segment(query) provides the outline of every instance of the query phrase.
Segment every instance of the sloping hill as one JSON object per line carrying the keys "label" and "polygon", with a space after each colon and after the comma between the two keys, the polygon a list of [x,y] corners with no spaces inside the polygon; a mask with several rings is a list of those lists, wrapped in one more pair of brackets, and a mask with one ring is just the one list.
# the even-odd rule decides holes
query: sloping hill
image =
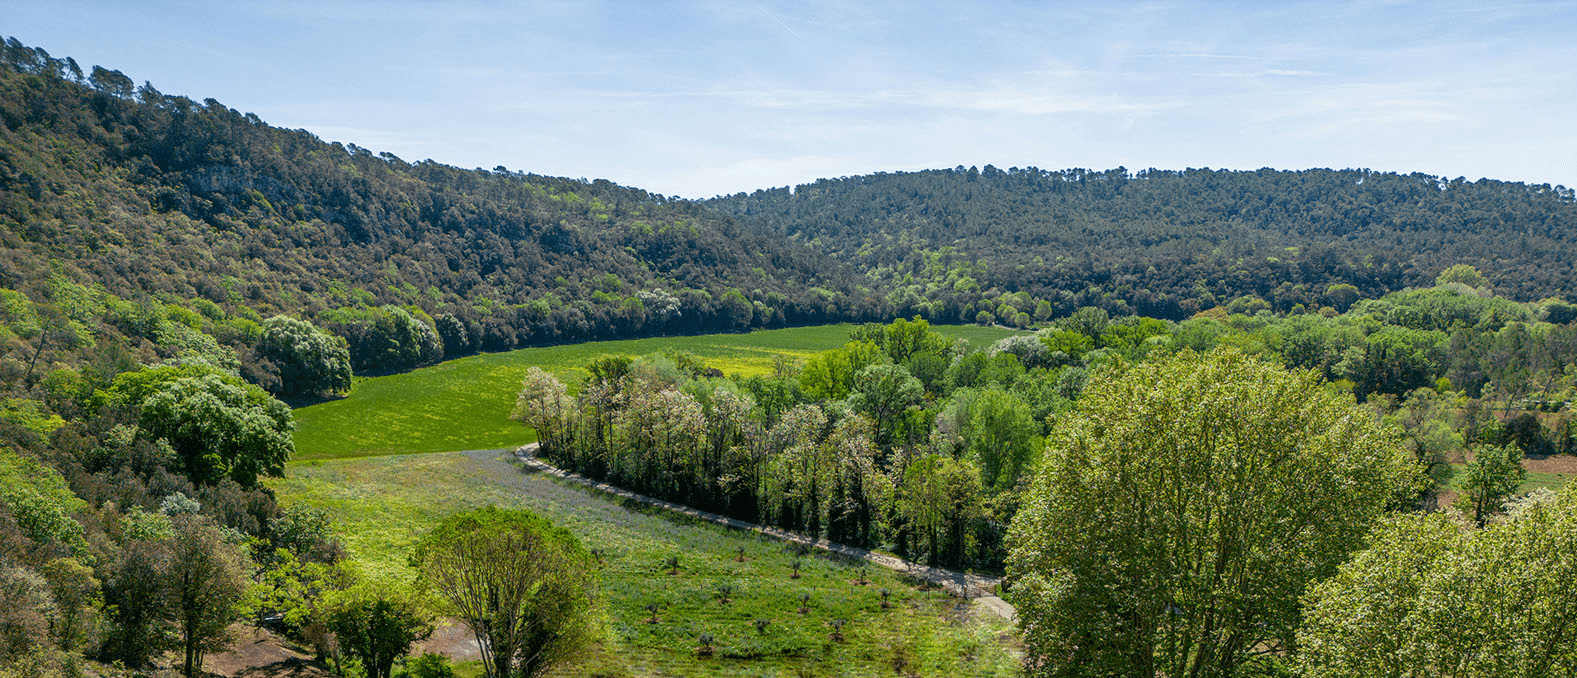
{"label": "sloping hill", "polygon": [[56,271],[124,298],[154,295],[182,301],[200,297],[222,305],[311,314],[336,307],[391,304],[458,317],[483,349],[499,350],[532,343],[818,322],[862,317],[869,309],[845,269],[805,245],[771,237],[703,207],[603,181],[585,182],[506,171],[465,170],[322,141],[306,131],[279,129],[210,99],[201,103],[134,84],[126,75],[96,67],[85,77],[74,61],[57,59],[12,40],[6,43],[0,71],[0,287],[29,291]]}
{"label": "sloping hill", "polygon": [[[1259,296],[1279,311],[1334,303],[1325,295],[1331,284],[1352,284],[1367,298],[1408,286],[1431,284],[1439,270],[1453,263],[1471,263],[1485,272],[1499,293],[1526,301],[1570,292],[1577,252],[1577,198],[1571,189],[1485,180],[1477,182],[1356,170],[1163,171],[998,169],[990,167],[848,177],[713,199],[710,207],[824,249],[866,271],[922,282],[938,280],[937,270],[962,269],[982,287],[999,286],[1049,300],[1055,314],[1086,304],[1174,319],[1247,295]],[[930,287],[910,296],[943,301],[943,320],[965,308],[949,291]]]}

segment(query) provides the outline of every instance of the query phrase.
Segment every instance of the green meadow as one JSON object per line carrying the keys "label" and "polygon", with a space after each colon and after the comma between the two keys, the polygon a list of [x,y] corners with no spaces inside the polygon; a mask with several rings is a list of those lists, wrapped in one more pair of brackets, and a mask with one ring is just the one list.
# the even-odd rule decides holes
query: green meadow
{"label": "green meadow", "polygon": [[[1548,472],[1528,471],[1518,492],[1524,494],[1541,489],[1557,491],[1576,478],[1577,473]],[[1460,484],[1465,475],[1466,463],[1453,463],[1443,467],[1443,472],[1437,475],[1437,479],[1442,481],[1444,489],[1455,492],[1460,490]]]}
{"label": "green meadow", "polygon": [[[884,569],[814,553],[799,553],[774,540],[662,512],[628,506],[587,489],[564,485],[542,474],[525,472],[497,452],[476,451],[293,462],[285,478],[268,481],[283,505],[302,503],[328,510],[357,565],[368,576],[406,579],[413,575],[405,561],[411,545],[426,530],[452,512],[489,504],[530,509],[573,532],[602,558],[603,640],[589,656],[556,672],[563,676],[852,676],[890,675],[1015,676],[1021,660],[1020,641],[1011,623]],[[714,638],[710,657],[698,652],[703,632]],[[670,556],[679,558],[676,572],[665,563]]]}
{"label": "green meadow", "polygon": [[[572,384],[584,377],[583,366],[597,356],[618,354],[640,356],[669,350],[686,351],[701,357],[706,364],[730,375],[747,376],[771,372],[777,355],[796,360],[845,344],[852,325],[843,324],[727,334],[594,342],[475,355],[400,374],[356,379],[351,393],[344,398],[295,409],[296,460],[316,460],[405,453],[506,448],[534,441],[534,432],[508,419],[522,378],[530,367],[537,366]],[[946,337],[968,339],[973,347],[982,348],[1014,332],[1006,329],[976,326],[933,326]]]}

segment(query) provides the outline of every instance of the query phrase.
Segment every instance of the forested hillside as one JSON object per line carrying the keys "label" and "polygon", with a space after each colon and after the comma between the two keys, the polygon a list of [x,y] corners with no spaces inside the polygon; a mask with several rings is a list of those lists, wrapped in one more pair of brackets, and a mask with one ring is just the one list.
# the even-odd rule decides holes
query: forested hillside
{"label": "forested hillside", "polygon": [[1239,304],[1265,303],[1276,312],[1332,306],[1341,311],[1357,297],[1373,298],[1408,286],[1428,286],[1445,265],[1467,262],[1483,271],[1499,294],[1525,301],[1569,293],[1577,250],[1577,196],[1568,188],[1350,170],[1169,171],[997,169],[988,165],[982,170],[970,168],[848,177],[710,200],[711,207],[815,246],[895,286],[890,297],[900,313],[921,312],[934,319],[973,321],[981,311],[1009,322],[995,303],[982,303],[978,291],[998,287],[1049,301],[1042,314],[1061,316],[1088,304],[1116,313],[1177,319],[1245,297]]}
{"label": "forested hillside", "polygon": [[603,181],[578,181],[495,170],[464,170],[428,161],[413,163],[357,147],[324,142],[306,131],[279,129],[215,101],[165,95],[120,73],[96,67],[86,77],[73,60],[59,60],[12,40],[5,47],[5,67],[0,69],[0,287],[34,292],[55,272],[123,298],[204,299],[224,306],[319,316],[334,309],[394,304],[415,312],[454,316],[462,334],[448,348],[502,350],[525,344],[647,334],[737,329],[858,317],[869,310],[839,267],[806,246],[759,234],[703,207]]}

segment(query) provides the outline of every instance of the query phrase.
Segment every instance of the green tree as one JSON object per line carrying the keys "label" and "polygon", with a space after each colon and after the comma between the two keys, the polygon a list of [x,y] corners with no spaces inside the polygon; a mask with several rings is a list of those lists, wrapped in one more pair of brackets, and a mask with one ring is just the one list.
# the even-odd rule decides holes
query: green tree
{"label": "green tree", "polygon": [[121,545],[104,578],[104,598],[106,615],[110,623],[101,652],[105,659],[119,661],[132,668],[142,668],[149,664],[150,659],[169,649],[178,647],[169,624],[170,612],[164,589],[170,567],[171,553],[169,538],[148,530],[145,538],[131,538]]}
{"label": "green tree", "polygon": [[880,446],[888,448],[895,444],[898,431],[909,409],[922,404],[925,392],[923,384],[902,366],[881,364],[868,367],[859,372],[848,401],[855,410],[867,414],[875,426],[874,440]]}
{"label": "green tree", "polygon": [[58,611],[56,602],[52,597],[48,581],[33,570],[3,562],[0,566],[0,666],[14,666],[38,650],[48,648],[51,628],[56,622]]}
{"label": "green tree", "polygon": [[1258,652],[1290,650],[1299,620],[1299,597],[1308,585],[1334,572],[1396,497],[1412,492],[1421,480],[1415,466],[1397,444],[1397,436],[1346,397],[1333,393],[1311,372],[1286,370],[1228,348],[1201,355],[1188,351],[1124,371],[1112,367],[1091,379],[1075,412],[1059,419],[1034,484],[1009,532],[1009,578],[1037,676],[1233,675]]}
{"label": "green tree", "polygon": [[1417,599],[1419,623],[1416,641],[1425,665],[1445,676],[1505,676],[1517,678],[1570,678],[1577,675],[1577,588],[1571,585],[1577,578],[1577,485],[1569,485],[1557,496],[1544,495],[1512,510],[1508,521],[1479,531],[1458,548],[1450,550],[1439,560]]}
{"label": "green tree", "polygon": [[1306,678],[1420,678],[1437,674],[1414,670],[1421,662],[1416,644],[1420,632],[1417,611],[1418,597],[1440,557],[1464,539],[1463,531],[1441,513],[1400,515],[1386,519],[1368,536],[1371,547],[1358,553],[1332,577],[1311,586],[1304,599],[1304,623],[1298,630],[1297,664]]}
{"label": "green tree", "polygon": [[260,474],[277,478],[283,474],[284,464],[294,452],[292,433],[294,427],[288,407],[259,388],[217,375],[178,378],[162,385],[142,402],[138,420],[139,429],[150,438],[165,440],[176,452],[183,469],[195,484],[212,484],[227,476],[245,488],[255,487]]}
{"label": "green tree", "polygon": [[241,617],[243,601],[249,590],[252,565],[240,547],[226,539],[226,533],[202,517],[188,516],[178,520],[175,535],[170,546],[170,560],[165,571],[167,608],[173,618],[183,652],[183,674],[190,678],[200,674],[205,655],[227,649],[233,641],[227,627]]}
{"label": "green tree", "polygon": [[1441,271],[1436,278],[1436,285],[1442,285],[1456,283],[1475,288],[1484,288],[1489,286],[1488,282],[1476,267],[1466,264],[1455,264]]}
{"label": "green tree", "polygon": [[1570,678],[1577,675],[1577,588],[1570,584],[1577,576],[1577,485],[1569,485],[1558,495],[1545,492],[1530,497],[1508,513],[1508,519],[1479,530],[1463,530],[1436,516],[1411,516],[1394,519],[1373,534],[1371,549],[1359,554],[1334,577],[1312,588],[1306,600],[1307,622],[1300,634],[1299,666],[1309,678],[1391,676],[1417,678],[1480,676],[1503,678]]}
{"label": "green tree", "polygon": [[804,392],[819,399],[843,399],[854,389],[859,373],[868,366],[891,363],[891,359],[874,341],[850,341],[842,347],[819,353],[808,361],[799,373],[799,383]]}
{"label": "green tree", "polygon": [[487,507],[450,516],[420,540],[411,558],[422,581],[435,592],[444,605],[444,612],[460,621],[473,631],[480,648],[484,668],[489,678],[537,677],[586,648],[594,636],[593,618],[598,580],[592,559],[571,533],[528,511]]}
{"label": "green tree", "polygon": [[1526,476],[1526,471],[1522,468],[1523,452],[1515,445],[1482,445],[1474,448],[1471,462],[1467,464],[1458,487],[1460,491],[1458,501],[1463,510],[1470,511],[1478,525],[1483,526],[1491,515],[1501,512],[1506,502],[1520,487]]}
{"label": "green tree", "polygon": [[1040,436],[1041,428],[1029,406],[1013,394],[994,386],[959,399],[955,413],[959,434],[965,445],[965,452],[980,469],[982,485],[996,492],[1012,490],[1038,456],[1044,441]]}
{"label": "green tree", "polygon": [[352,375],[349,350],[345,340],[320,329],[308,322],[281,315],[269,319],[263,325],[263,332],[257,346],[258,353],[273,364],[279,373],[280,385],[278,393],[285,396],[328,395],[348,392],[352,382]]}
{"label": "green tree", "polygon": [[328,627],[335,635],[341,651],[361,662],[366,678],[390,678],[394,660],[409,654],[412,644],[430,636],[433,628],[430,618],[411,591],[404,590],[403,585],[385,582],[375,586],[364,584],[345,591],[329,604]]}
{"label": "green tree", "polygon": [[927,548],[927,563],[934,566],[939,564],[962,565],[968,554],[969,525],[981,516],[983,511],[980,471],[972,463],[937,454],[928,454],[912,462],[904,472],[898,509],[906,524],[924,538]]}

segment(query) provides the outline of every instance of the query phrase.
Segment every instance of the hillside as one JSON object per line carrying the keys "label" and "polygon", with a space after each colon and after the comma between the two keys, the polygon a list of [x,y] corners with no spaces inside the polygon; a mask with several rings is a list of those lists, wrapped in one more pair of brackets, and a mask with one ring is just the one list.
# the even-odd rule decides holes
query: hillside
{"label": "hillside", "polygon": [[306,131],[280,129],[214,101],[165,95],[116,71],[96,67],[85,77],[74,61],[55,59],[12,40],[5,46],[0,78],[0,287],[22,290],[37,300],[52,271],[126,299],[155,295],[165,302],[201,298],[231,308],[244,304],[265,316],[280,311],[313,316],[333,308],[392,304],[460,319],[477,349],[502,350],[525,344],[817,322],[861,317],[868,309],[845,270],[803,244],[775,239],[702,207],[602,181],[578,181],[493,169],[465,170],[428,161],[413,163],[350,145],[324,142]]}
{"label": "hillside", "polygon": [[[1570,293],[1577,250],[1577,196],[1566,188],[1350,170],[1169,171],[997,169],[988,165],[982,170],[970,168],[848,177],[713,199],[708,206],[828,252],[875,277],[900,283],[894,295],[900,315],[931,304],[932,317],[941,321],[974,320],[973,289],[997,286],[1050,301],[1049,313],[1060,317],[1085,304],[1174,320],[1252,294],[1278,312],[1331,305],[1343,310],[1353,294],[1371,299],[1405,287],[1429,286],[1445,265],[1467,262],[1482,270],[1499,294],[1525,301]],[[1357,288],[1327,296],[1337,283]]]}

